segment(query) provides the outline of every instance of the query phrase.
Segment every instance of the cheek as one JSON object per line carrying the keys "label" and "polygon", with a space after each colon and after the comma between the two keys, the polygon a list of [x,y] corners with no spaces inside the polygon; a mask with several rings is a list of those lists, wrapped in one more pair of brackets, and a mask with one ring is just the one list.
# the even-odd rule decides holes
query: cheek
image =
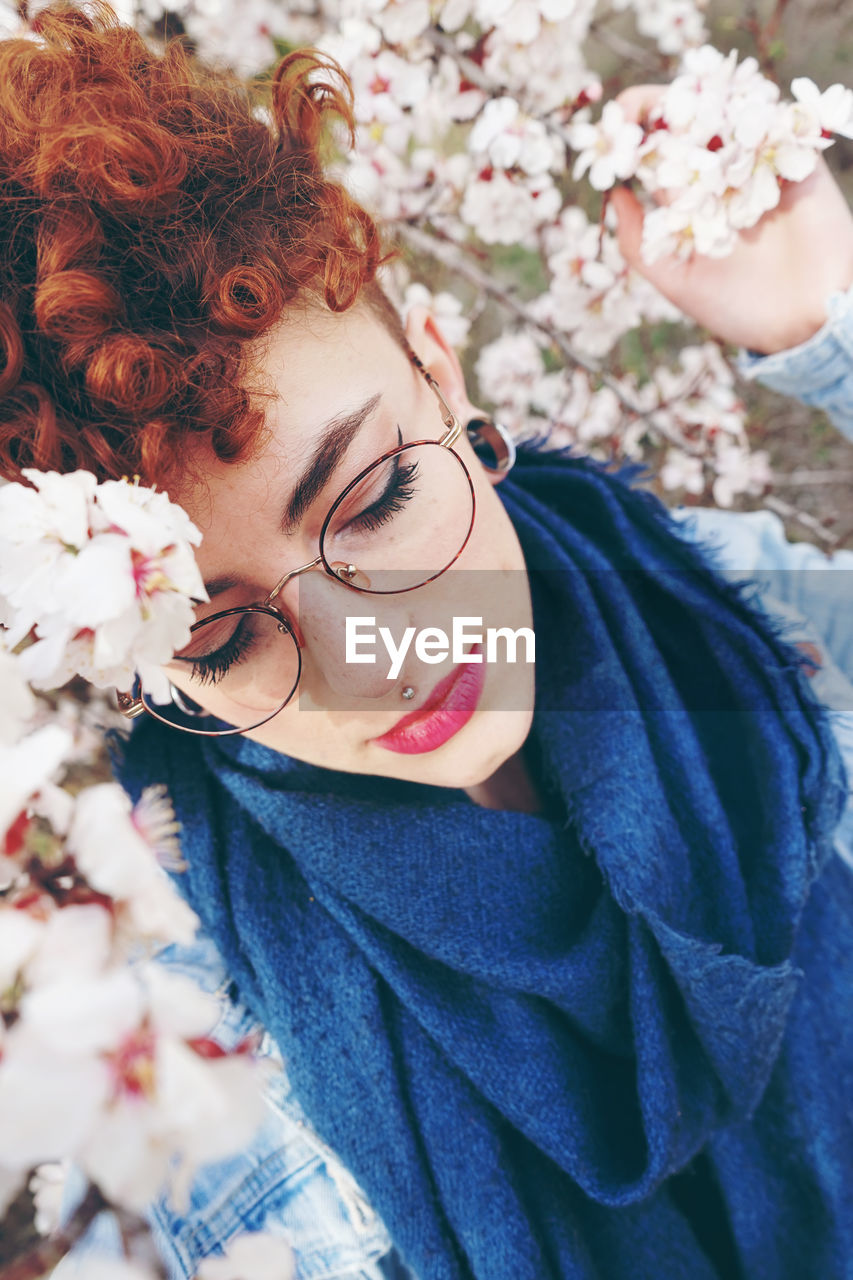
{"label": "cheek", "polygon": [[505,570],[509,569],[523,571],[525,567],[523,555],[514,527],[497,492],[482,469],[475,482],[476,515],[470,543],[483,567]]}

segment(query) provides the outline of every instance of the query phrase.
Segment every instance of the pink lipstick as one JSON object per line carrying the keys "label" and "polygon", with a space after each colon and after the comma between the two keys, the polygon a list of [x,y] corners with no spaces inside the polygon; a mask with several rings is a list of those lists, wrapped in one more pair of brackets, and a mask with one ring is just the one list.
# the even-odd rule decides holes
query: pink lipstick
{"label": "pink lipstick", "polygon": [[457,733],[472,717],[478,705],[485,682],[485,665],[480,654],[480,649],[477,645],[471,652],[480,656],[480,662],[470,661],[461,663],[437,684],[421,707],[400,719],[388,732],[371,740],[378,746],[403,754],[417,754],[437,749]]}

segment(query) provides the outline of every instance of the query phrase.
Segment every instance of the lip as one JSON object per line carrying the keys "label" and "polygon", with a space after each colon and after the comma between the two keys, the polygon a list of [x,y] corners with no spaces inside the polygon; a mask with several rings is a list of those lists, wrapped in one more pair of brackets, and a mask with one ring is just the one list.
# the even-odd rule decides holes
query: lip
{"label": "lip", "polygon": [[471,652],[480,656],[480,662],[467,661],[460,664],[437,684],[421,707],[403,717],[387,732],[371,741],[384,749],[404,754],[417,754],[435,750],[449,740],[471,719],[478,705],[485,682],[485,666],[478,644]]}

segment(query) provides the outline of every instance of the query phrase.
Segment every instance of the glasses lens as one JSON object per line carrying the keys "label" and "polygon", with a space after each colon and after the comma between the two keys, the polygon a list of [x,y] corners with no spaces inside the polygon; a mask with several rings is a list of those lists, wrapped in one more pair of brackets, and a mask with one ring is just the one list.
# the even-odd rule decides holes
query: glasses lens
{"label": "glasses lens", "polygon": [[274,613],[258,608],[224,610],[194,625],[189,643],[175,655],[165,669],[173,685],[170,700],[161,704],[143,692],[143,702],[157,717],[178,728],[200,734],[215,735],[252,729],[275,715],[292,697],[299,679],[302,661],[294,638]]}
{"label": "glasses lens", "polygon": [[463,463],[454,451],[437,443],[424,443],[405,447],[386,459],[378,461],[340,495],[329,512],[321,536],[321,553],[327,568],[358,589],[379,594],[409,590],[435,578],[453,563],[467,542],[473,524],[474,504],[472,484]]}

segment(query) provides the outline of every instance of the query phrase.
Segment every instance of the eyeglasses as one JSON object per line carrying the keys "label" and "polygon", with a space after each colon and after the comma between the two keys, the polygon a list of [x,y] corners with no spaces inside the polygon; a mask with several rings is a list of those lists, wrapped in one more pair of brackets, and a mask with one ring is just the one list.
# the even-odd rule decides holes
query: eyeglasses
{"label": "eyeglasses", "polygon": [[165,670],[172,677],[168,702],[154,702],[137,679],[131,692],[117,692],[119,710],[130,718],[146,712],[171,727],[202,736],[229,736],[257,728],[278,714],[294,697],[302,672],[302,651],[291,622],[273,602],[289,581],[311,570],[319,570],[353,591],[373,595],[399,594],[417,589],[441,576],[463,552],[473,528],[476,504],[471,473],[453,447],[463,428],[446,402],[437,382],[412,351],[409,355],[438,399],[445,430],[440,439],[407,442],[385,453],[357,474],[332,502],[320,529],[318,555],[306,564],[286,572],[263,601],[219,610],[193,623],[189,643],[175,654]]}

